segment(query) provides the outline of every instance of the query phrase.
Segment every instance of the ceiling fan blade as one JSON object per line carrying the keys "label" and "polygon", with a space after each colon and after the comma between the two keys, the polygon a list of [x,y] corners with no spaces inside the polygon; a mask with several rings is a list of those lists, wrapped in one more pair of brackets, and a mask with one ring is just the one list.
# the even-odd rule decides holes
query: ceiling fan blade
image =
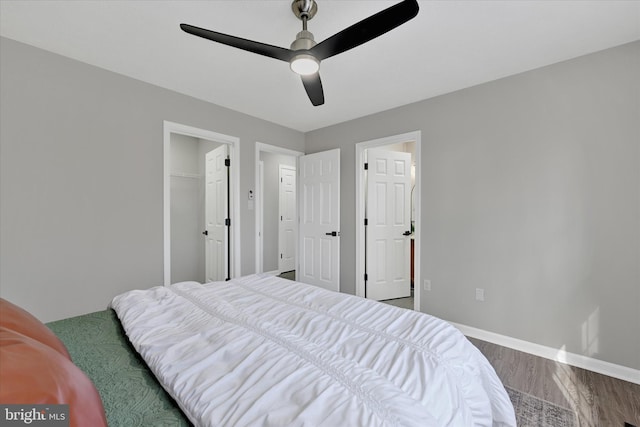
{"label": "ceiling fan blade", "polygon": [[187,24],[180,24],[180,28],[187,33],[213,41],[254,53],[288,62],[289,62],[293,56],[294,52],[288,49],[277,46],[262,43],[225,34],[197,27]]}
{"label": "ceiling fan blade", "polygon": [[311,102],[314,106],[318,106],[324,104],[324,97],[321,79],[320,80],[319,72],[311,75],[302,75],[301,78],[305,89]]}
{"label": "ceiling fan blade", "polygon": [[356,47],[369,41],[401,25],[417,15],[419,8],[418,4],[416,0],[404,0],[357,23],[328,38],[314,46],[310,51],[318,60],[323,60]]}

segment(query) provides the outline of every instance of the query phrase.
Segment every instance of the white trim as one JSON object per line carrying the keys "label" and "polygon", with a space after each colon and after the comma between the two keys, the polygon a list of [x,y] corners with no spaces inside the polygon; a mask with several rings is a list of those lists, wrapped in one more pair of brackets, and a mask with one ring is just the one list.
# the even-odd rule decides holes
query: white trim
{"label": "white trim", "polygon": [[533,355],[552,360],[612,377],[637,384],[640,384],[640,371],[632,368],[569,352],[563,349],[557,349],[507,336],[461,324],[449,322],[463,333],[468,336],[499,345],[528,353]]}
{"label": "white trim", "polygon": [[421,165],[421,130],[362,142],[355,144],[355,181],[356,185],[355,192],[357,198],[356,203],[356,296],[365,297],[365,285],[364,278],[365,264],[364,235],[364,198],[360,196],[364,190],[364,172],[363,168],[365,149],[379,147],[398,143],[415,142],[415,198],[415,228],[416,232],[414,242],[414,311],[421,311],[420,258],[420,236],[422,232],[421,221],[421,193],[420,189]]}
{"label": "white trim", "polygon": [[256,273],[263,273],[263,262],[264,244],[263,240],[264,218],[264,210],[262,193],[264,193],[264,162],[258,159],[257,179],[258,180],[256,185],[257,191],[254,192],[254,197],[256,205],[256,237],[257,241],[256,250]]}
{"label": "white trim", "polygon": [[304,153],[299,151],[294,150],[269,144],[266,143],[256,142],[255,150],[258,155],[262,151],[276,154],[289,155],[294,157],[298,157],[304,155]]}
{"label": "white trim", "polygon": [[170,146],[171,134],[179,134],[229,145],[231,162],[231,192],[230,196],[231,202],[231,235],[230,242],[232,249],[232,266],[231,277],[237,277],[241,276],[240,223],[239,187],[240,179],[240,142],[239,138],[164,120],[163,125],[163,190],[164,194],[163,203],[164,221],[163,225],[164,241],[164,286],[171,285],[171,248],[170,197]]}
{"label": "white trim", "polygon": [[163,244],[164,242],[163,254],[164,276],[163,281],[165,286],[171,283],[171,242],[170,237],[171,233],[170,218],[170,146],[171,132],[167,126],[166,120],[163,124],[163,210]]}
{"label": "white trim", "polygon": [[[255,165],[255,170],[258,171],[260,167],[260,152],[267,152],[277,154],[288,155],[296,157],[296,170],[298,169],[297,158],[305,154],[302,152],[259,142],[256,142],[254,155]],[[257,273],[260,273],[263,267],[262,262],[263,244],[261,245],[256,245],[255,264],[255,269]],[[263,183],[259,173],[256,173],[255,182],[255,188],[260,190],[260,194],[256,194],[256,202],[262,203],[264,201],[261,198],[264,190]],[[263,210],[261,215],[258,208],[256,209],[255,220],[255,227],[256,239],[259,239],[258,233],[260,232],[262,224],[261,225]],[[298,247],[296,247],[296,262],[298,259]]]}

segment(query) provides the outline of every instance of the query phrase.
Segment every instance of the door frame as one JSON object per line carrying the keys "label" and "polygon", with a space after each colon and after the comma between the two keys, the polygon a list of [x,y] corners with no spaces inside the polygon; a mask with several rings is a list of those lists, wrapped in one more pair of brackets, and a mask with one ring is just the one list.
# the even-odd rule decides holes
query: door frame
{"label": "door frame", "polygon": [[[263,216],[264,212],[263,199],[263,177],[260,172],[260,154],[263,152],[292,156],[296,158],[296,174],[298,182],[299,164],[299,157],[306,153],[273,145],[260,142],[256,142],[254,156],[256,174],[255,175],[255,188],[260,189],[255,196],[255,202],[257,207],[255,211],[255,235],[256,241],[260,244],[256,244],[255,261],[255,269],[256,273],[263,273],[263,241],[261,235],[263,224]],[[296,260],[299,260],[299,248],[297,242],[295,252]],[[297,181],[296,187],[299,192]]]}
{"label": "door frame", "polygon": [[256,273],[262,273],[264,269],[263,255],[264,251],[264,246],[262,232],[264,225],[264,207],[262,199],[262,195],[264,192],[264,162],[258,158],[258,167],[256,171],[257,174],[256,179],[257,180],[256,187],[257,191],[254,192],[254,196],[256,211],[256,225],[255,229],[256,237],[256,267],[255,269]]}
{"label": "door frame", "polygon": [[414,219],[416,232],[414,238],[414,311],[421,311],[420,252],[420,236],[422,232],[420,208],[421,207],[420,196],[421,156],[421,130],[380,138],[355,144],[355,175],[356,213],[356,296],[365,297],[365,282],[364,278],[365,270],[365,228],[364,224],[365,216],[365,194],[366,190],[364,165],[365,161],[365,150],[400,143],[415,142],[415,186],[413,191],[415,196],[415,214]]}
{"label": "door frame", "polygon": [[241,258],[239,189],[240,167],[240,138],[234,137],[203,129],[164,120],[163,125],[163,206],[164,218],[163,228],[164,240],[164,285],[168,287],[171,283],[171,253],[170,182],[170,150],[171,134],[178,134],[229,145],[229,155],[231,160],[230,181],[231,179],[229,196],[230,200],[230,211],[231,223],[229,240],[232,250],[230,254],[231,260],[231,266],[230,277],[239,277],[241,273],[240,262]]}

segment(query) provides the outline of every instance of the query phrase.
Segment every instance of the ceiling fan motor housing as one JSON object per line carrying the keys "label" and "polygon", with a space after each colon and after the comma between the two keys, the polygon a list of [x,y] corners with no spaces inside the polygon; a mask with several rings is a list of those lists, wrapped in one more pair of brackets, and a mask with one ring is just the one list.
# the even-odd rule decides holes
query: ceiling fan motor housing
{"label": "ceiling fan motor housing", "polygon": [[298,19],[303,20],[304,17],[307,20],[311,20],[315,15],[317,11],[317,5],[315,0],[294,0],[291,7],[293,12]]}
{"label": "ceiling fan motor housing", "polygon": [[302,30],[297,34],[296,39],[291,45],[290,49],[295,51],[300,50],[308,50],[312,48],[312,47],[316,45],[313,34],[306,30]]}

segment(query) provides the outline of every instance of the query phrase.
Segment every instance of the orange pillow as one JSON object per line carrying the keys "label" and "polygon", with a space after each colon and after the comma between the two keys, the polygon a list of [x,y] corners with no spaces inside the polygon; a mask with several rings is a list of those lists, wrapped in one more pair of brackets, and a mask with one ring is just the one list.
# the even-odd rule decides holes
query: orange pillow
{"label": "orange pillow", "polygon": [[70,360],[72,360],[65,346],[55,334],[41,322],[27,311],[0,297],[0,326],[17,332],[49,346],[63,355]]}
{"label": "orange pillow", "polygon": [[0,404],[69,404],[69,412],[70,426],[77,427],[93,426],[98,427],[107,426],[104,409],[99,395],[90,379],[64,355],[50,347],[29,337],[0,326]]}

